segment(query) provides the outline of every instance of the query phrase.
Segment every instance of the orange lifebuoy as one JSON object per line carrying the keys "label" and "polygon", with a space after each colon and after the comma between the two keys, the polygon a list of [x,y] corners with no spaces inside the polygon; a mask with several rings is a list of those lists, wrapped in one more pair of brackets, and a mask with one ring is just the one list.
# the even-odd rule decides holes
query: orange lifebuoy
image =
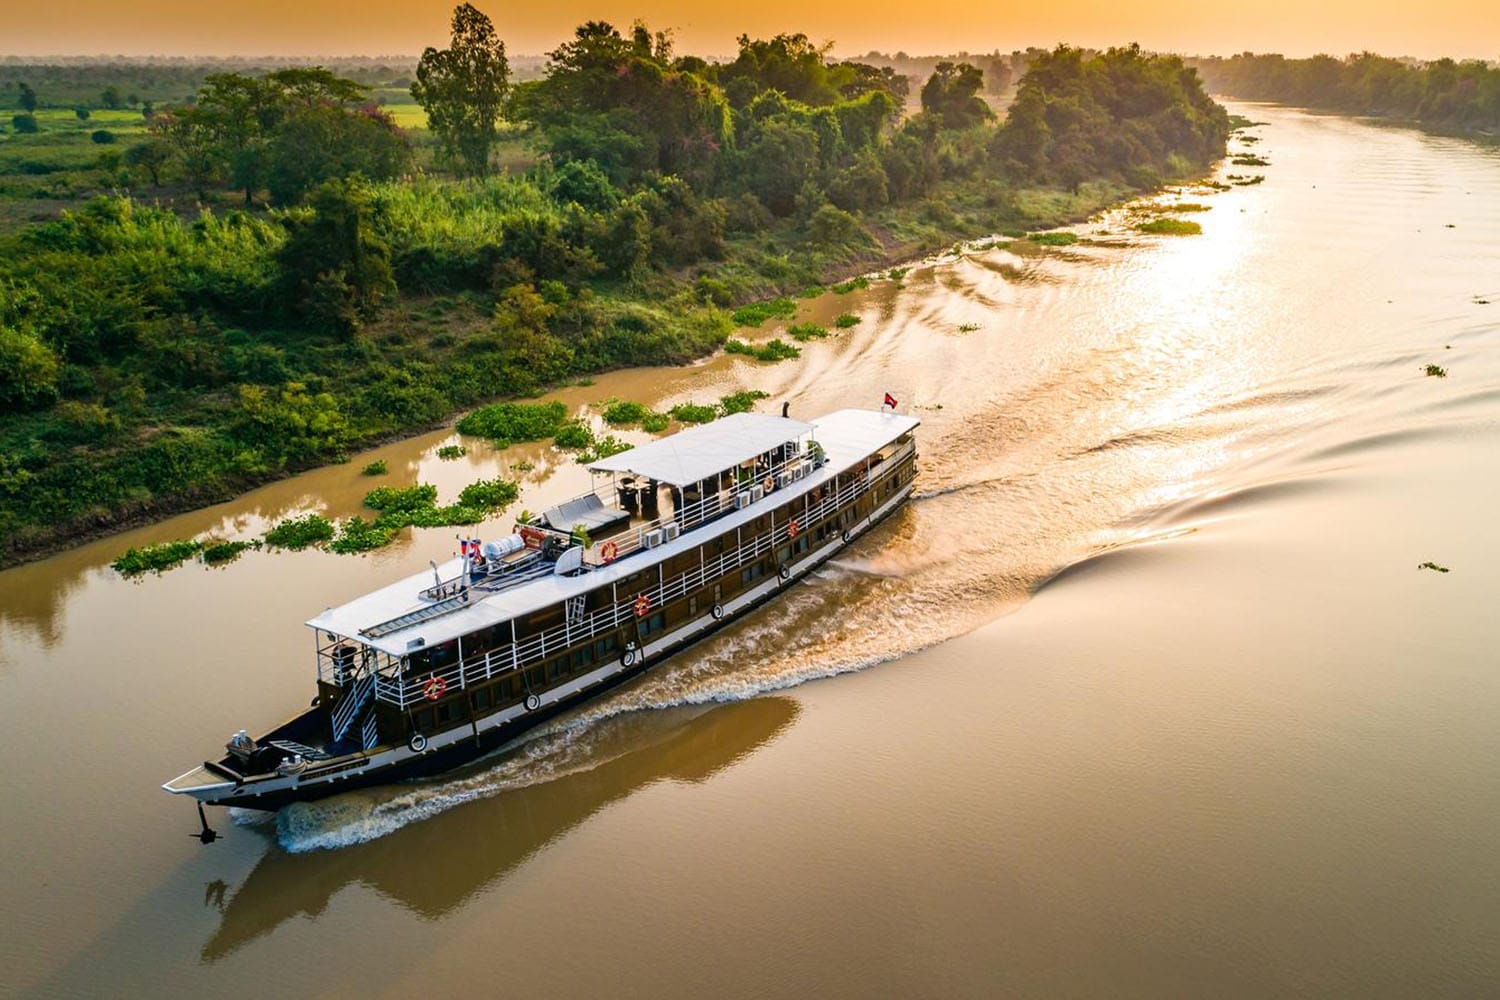
{"label": "orange lifebuoy", "polygon": [[800,529],[797,521],[794,519],[788,523],[788,535],[791,539],[797,537]]}
{"label": "orange lifebuoy", "polygon": [[618,555],[618,545],[613,541],[608,541],[603,544],[600,551],[601,558],[607,563],[613,561]]}
{"label": "orange lifebuoy", "polygon": [[775,484],[773,478],[769,476],[767,476],[762,485],[765,492],[768,493],[773,492]]}
{"label": "orange lifebuoy", "polygon": [[423,689],[424,696],[429,700],[435,701],[441,698],[447,690],[447,683],[442,677],[436,676],[431,676],[424,682]]}
{"label": "orange lifebuoy", "polygon": [[649,614],[651,606],[650,598],[642,592],[637,598],[634,605],[635,614],[638,618],[642,618]]}

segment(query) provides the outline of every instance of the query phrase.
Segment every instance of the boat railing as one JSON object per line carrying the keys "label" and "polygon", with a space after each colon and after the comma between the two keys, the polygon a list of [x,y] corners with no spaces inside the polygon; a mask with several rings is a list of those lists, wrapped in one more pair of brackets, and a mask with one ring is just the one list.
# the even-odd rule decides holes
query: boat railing
{"label": "boat railing", "polygon": [[805,510],[772,525],[771,531],[753,536],[730,551],[715,556],[658,585],[622,595],[621,599],[597,610],[567,620],[563,624],[518,642],[483,652],[447,667],[405,677],[396,672],[381,671],[375,677],[375,698],[404,710],[437,698],[456,688],[460,690],[559,656],[581,642],[610,632],[704,586],[737,568],[752,563],[793,540],[801,532],[803,523],[812,525],[886,482],[909,447],[893,455],[887,470],[873,476],[859,472],[842,487],[809,504]]}

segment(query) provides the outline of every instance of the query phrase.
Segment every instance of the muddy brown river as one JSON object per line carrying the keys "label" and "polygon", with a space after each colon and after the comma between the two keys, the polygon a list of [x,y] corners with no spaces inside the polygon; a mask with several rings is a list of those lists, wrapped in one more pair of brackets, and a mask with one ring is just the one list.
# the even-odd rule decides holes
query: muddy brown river
{"label": "muddy brown river", "polygon": [[218,570],[191,563],[152,578],[122,580],[108,563],[129,545],[186,537],[252,538],[284,515],[358,512],[367,461],[385,458],[391,483],[435,482],[444,502],[472,479],[504,473],[524,484],[519,508],[541,509],[586,486],[586,471],[548,444],[494,451],[474,439],[458,462],[436,457],[451,431],[392,444],[211,508],[0,573],[0,994],[50,996],[876,996],[1493,995],[1500,990],[1500,151],[1418,132],[1267,107],[1236,108],[1264,122],[1255,151],[1272,161],[1259,185],[1165,196],[1207,204],[1200,237],[1142,237],[1122,211],[1075,228],[1084,243],[1041,249],[966,246],[854,294],[804,301],[798,321],[855,313],[861,323],[776,366],[723,355],[685,369],[621,371],[556,395],[581,412],[612,396],[664,407],[757,387],[801,418],[894,395],[923,421],[917,495],[907,507],[782,599],[497,757],[440,779],[355,793],[271,815],[212,812],[221,841],[200,847],[192,805],[157,789],[242,729],[263,730],[308,703],[315,677],[306,618],[453,552],[454,529],[414,530],[369,556],[255,551]]}

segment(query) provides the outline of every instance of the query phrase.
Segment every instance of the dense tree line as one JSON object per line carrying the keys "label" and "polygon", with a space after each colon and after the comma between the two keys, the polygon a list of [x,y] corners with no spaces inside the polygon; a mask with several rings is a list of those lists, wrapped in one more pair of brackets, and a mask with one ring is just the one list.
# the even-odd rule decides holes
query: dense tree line
{"label": "dense tree line", "polygon": [[[590,21],[550,55],[541,78],[511,84],[501,42],[477,9],[460,6],[448,48],[425,53],[414,84],[457,177],[408,176],[409,143],[358,82],[317,67],[206,76],[194,101],[158,111],[149,141],[127,153],[141,169],[174,170],[202,187],[232,186],[246,207],[188,217],[112,195],[0,241],[8,265],[0,287],[0,549],[45,536],[50,527],[159,502],[214,498],[276,470],[331,459],[374,435],[435,423],[454,410],[496,396],[532,393],[579,374],[621,365],[685,361],[723,343],[731,326],[722,308],[765,288],[799,288],[876,247],[874,213],[902,211],[949,234],[962,227],[940,193],[979,189],[993,225],[1015,224],[1014,187],[1116,176],[1141,185],[1203,165],[1222,152],[1226,121],[1179,62],[1124,49],[1089,57],[1066,47],[1034,59],[1020,84],[1021,115],[996,126],[979,66],[943,60],[920,90],[920,110],[902,118],[908,81],[885,66],[835,61],[801,34],[741,40],[736,58],[717,65],[675,53],[668,35]],[[518,176],[487,170],[500,114],[542,153],[538,166]],[[482,101],[462,104],[475,79],[485,80]]]}
{"label": "dense tree line", "polygon": [[1228,58],[1194,60],[1212,91],[1244,99],[1274,101],[1337,111],[1407,118],[1435,126],[1493,131],[1500,128],[1500,67],[1476,60],[1457,62],[1448,58],[1427,62],[1399,60],[1364,52],[1340,59],[1324,54],[1305,59],[1289,59],[1281,55],[1244,53]]}

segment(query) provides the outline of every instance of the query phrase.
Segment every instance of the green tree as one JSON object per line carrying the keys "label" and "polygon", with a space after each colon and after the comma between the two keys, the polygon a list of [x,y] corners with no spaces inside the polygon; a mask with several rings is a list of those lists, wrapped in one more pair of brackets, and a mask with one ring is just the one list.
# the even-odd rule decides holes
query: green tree
{"label": "green tree", "polygon": [[443,50],[428,47],[422,54],[411,89],[412,96],[427,112],[430,129],[437,135],[446,154],[471,175],[480,176],[488,172],[489,155],[496,139],[496,125],[508,87],[509,69],[503,42],[499,39],[489,18],[466,2],[454,9],[450,47]]}
{"label": "green tree", "polygon": [[91,116],[91,112],[87,107],[80,105],[74,108],[75,118],[80,121],[87,121]]}
{"label": "green tree", "polygon": [[978,94],[983,89],[983,72],[969,63],[954,63],[945,61],[938,63],[921,89],[921,102],[924,111],[938,116],[946,128],[959,129],[971,127],[993,117],[993,112]]}
{"label": "green tree", "polygon": [[325,182],[310,197],[306,208],[286,216],[289,237],[277,256],[283,285],[296,309],[311,322],[329,332],[352,335],[363,321],[374,317],[383,301],[396,290],[388,245],[377,235],[369,192],[359,180],[336,179]]}
{"label": "green tree", "polygon": [[0,325],[0,411],[16,411],[37,408],[51,403],[56,398],[59,362],[52,350],[30,333]]}
{"label": "green tree", "polygon": [[34,112],[38,105],[38,100],[35,91],[27,84],[23,82],[19,84],[19,102],[21,107],[25,112],[30,113]]}
{"label": "green tree", "polygon": [[148,173],[154,186],[159,186],[161,182],[161,172],[172,156],[171,147],[159,137],[154,136],[145,141],[132,146],[126,151],[124,159],[127,166],[144,170]]}
{"label": "green tree", "polygon": [[12,128],[18,133],[37,133],[39,130],[39,125],[35,115],[28,113],[24,113],[13,116],[11,120]]}
{"label": "green tree", "polygon": [[119,91],[115,86],[111,85],[106,87],[101,94],[101,104],[107,109],[114,110],[118,110],[125,106],[125,103],[122,99]]}

